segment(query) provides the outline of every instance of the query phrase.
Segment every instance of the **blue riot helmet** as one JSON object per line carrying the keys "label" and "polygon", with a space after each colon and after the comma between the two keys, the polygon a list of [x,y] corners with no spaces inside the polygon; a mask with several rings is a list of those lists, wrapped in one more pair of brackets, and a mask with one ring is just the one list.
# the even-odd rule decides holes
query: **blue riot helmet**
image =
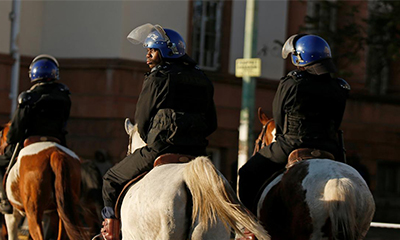
{"label": "blue riot helmet", "polygon": [[59,66],[58,62],[53,56],[45,54],[43,54],[34,58],[29,68],[29,76],[31,80],[31,82],[42,81],[49,81],[58,80],[59,78]]}
{"label": "blue riot helmet", "polygon": [[173,30],[169,29],[165,29],[158,25],[154,25],[147,23],[132,30],[128,36],[128,40],[134,44],[138,44],[142,43],[144,48],[151,48],[158,49],[164,59],[172,59],[181,57],[185,55],[186,44],[180,34]]}
{"label": "blue riot helmet", "polygon": [[291,55],[292,63],[298,67],[304,67],[310,72],[318,75],[326,73],[332,73],[336,72],[336,68],[332,60],[331,50],[328,43],[324,39],[320,37],[315,35],[301,34],[297,34],[290,37],[285,43],[282,49],[282,56],[285,60],[290,53]]}

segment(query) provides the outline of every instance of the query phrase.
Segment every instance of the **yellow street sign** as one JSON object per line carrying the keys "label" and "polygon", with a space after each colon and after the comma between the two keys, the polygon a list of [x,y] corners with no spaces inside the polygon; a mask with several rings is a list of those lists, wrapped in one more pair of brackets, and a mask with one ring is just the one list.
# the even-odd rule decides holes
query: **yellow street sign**
{"label": "yellow street sign", "polygon": [[246,76],[253,77],[257,77],[261,76],[261,59],[259,58],[250,58],[246,59],[236,59],[236,63],[235,74],[236,77],[241,77]]}

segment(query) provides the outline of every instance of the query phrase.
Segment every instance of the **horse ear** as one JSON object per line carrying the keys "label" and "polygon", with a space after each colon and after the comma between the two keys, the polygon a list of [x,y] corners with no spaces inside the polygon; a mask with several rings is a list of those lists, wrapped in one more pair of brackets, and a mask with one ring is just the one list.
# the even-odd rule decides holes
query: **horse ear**
{"label": "horse ear", "polygon": [[130,135],[131,131],[133,130],[134,126],[131,122],[129,118],[126,118],[125,121],[125,125],[124,123],[125,127],[125,130],[128,135]]}
{"label": "horse ear", "polygon": [[269,120],[269,119],[263,111],[261,107],[259,107],[258,110],[258,116],[259,120],[263,125],[267,123]]}

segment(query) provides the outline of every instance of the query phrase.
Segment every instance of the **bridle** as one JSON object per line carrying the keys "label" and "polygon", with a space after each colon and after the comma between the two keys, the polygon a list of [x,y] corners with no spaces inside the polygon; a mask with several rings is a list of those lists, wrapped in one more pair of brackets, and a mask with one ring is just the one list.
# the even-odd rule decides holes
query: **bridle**
{"label": "bridle", "polygon": [[268,128],[268,126],[273,120],[271,117],[263,126],[261,132],[258,137],[255,143],[255,147],[254,150],[253,155],[257,152],[262,148],[268,145],[266,143],[265,140],[266,136],[266,132]]}

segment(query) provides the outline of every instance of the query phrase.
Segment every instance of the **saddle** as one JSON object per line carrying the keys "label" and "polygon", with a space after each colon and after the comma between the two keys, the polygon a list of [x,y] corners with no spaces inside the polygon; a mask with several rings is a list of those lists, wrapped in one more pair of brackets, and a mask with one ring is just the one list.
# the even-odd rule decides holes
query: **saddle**
{"label": "saddle", "polygon": [[58,139],[59,138],[48,136],[31,136],[27,138],[26,138],[24,142],[24,147],[25,147],[33,143],[40,142],[50,141],[51,142],[55,142],[59,144],[62,142]]}
{"label": "saddle", "polygon": [[[194,159],[196,157],[194,156],[179,154],[175,154],[169,153],[167,154],[163,154],[156,158],[153,165],[154,167],[166,164],[173,163],[186,163]],[[115,206],[115,215],[117,219],[120,219],[120,209],[122,204],[122,200],[131,186],[136,183],[146,175],[149,171],[146,171],[136,177],[128,182],[124,187],[118,197]]]}
{"label": "saddle", "polygon": [[295,150],[290,153],[288,158],[288,162],[285,167],[287,170],[293,166],[297,163],[303,160],[318,158],[321,158],[335,160],[334,156],[330,153],[329,152],[317,149],[305,148],[300,148]]}

